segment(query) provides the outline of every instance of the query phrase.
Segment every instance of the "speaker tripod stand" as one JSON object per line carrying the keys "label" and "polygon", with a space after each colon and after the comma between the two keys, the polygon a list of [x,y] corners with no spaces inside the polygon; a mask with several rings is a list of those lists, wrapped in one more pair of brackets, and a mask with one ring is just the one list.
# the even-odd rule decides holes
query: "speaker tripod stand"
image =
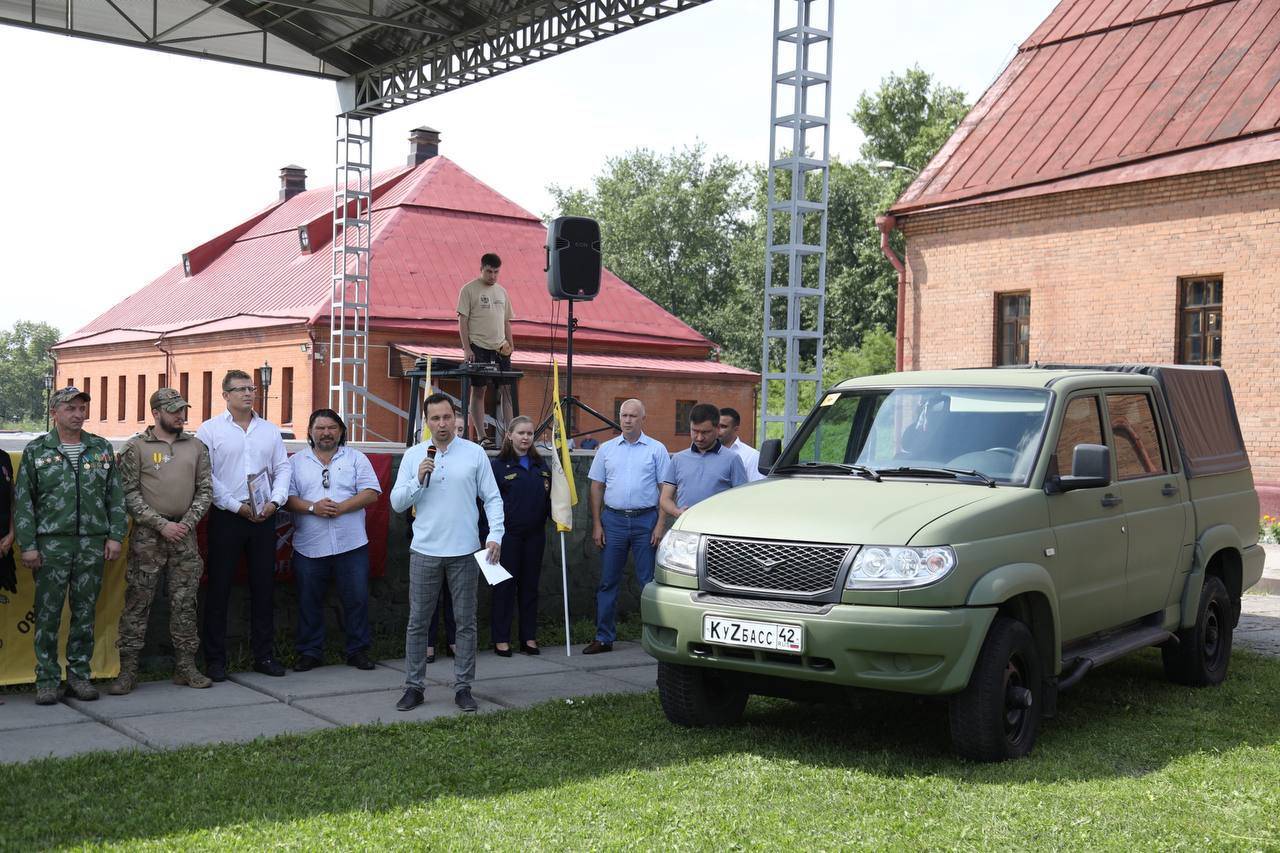
{"label": "speaker tripod stand", "polygon": [[[573,308],[575,299],[568,299],[568,318],[566,328],[566,372],[565,395],[555,402],[565,413],[566,421],[569,419],[569,409],[576,408],[592,416],[605,425],[595,429],[574,433],[566,422],[566,428],[570,433],[567,438],[589,435],[611,429],[622,432],[619,424],[574,397],[572,393],[573,369],[573,341],[577,323]],[[554,419],[554,410],[536,427],[535,436],[539,434],[551,424]]]}

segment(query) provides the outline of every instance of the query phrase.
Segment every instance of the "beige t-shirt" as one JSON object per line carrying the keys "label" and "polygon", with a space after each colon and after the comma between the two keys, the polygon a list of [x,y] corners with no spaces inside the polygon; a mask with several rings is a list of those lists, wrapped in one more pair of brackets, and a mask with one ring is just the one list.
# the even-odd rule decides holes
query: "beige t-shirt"
{"label": "beige t-shirt", "polygon": [[464,285],[459,294],[457,313],[467,318],[470,343],[480,347],[493,350],[499,349],[506,339],[504,322],[514,318],[507,293],[500,284],[487,285],[478,277]]}

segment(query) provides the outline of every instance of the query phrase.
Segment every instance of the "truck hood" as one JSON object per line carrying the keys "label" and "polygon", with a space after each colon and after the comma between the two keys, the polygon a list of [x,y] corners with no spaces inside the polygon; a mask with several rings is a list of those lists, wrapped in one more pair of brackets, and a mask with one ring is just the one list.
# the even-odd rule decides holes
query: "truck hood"
{"label": "truck hood", "polygon": [[676,521],[675,529],[720,536],[836,543],[904,545],[925,525],[951,512],[995,497],[999,490],[971,484],[886,480],[879,483],[850,476],[835,478],[804,477],[772,478],[726,491],[692,507]]}

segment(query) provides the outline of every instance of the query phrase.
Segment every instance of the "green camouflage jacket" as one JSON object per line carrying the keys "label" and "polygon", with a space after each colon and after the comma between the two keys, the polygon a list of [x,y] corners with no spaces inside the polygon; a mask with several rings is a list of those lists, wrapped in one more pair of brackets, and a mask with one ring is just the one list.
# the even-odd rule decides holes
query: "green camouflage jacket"
{"label": "green camouflage jacket", "polygon": [[57,434],[55,430],[30,442],[24,450],[16,478],[14,519],[17,545],[21,551],[36,550],[38,535],[99,536],[123,543],[127,530],[127,519],[122,489],[117,475],[114,449],[107,440],[87,432],[82,432],[83,452],[77,467],[59,450]]}
{"label": "green camouflage jacket", "polygon": [[209,509],[212,499],[212,482],[209,450],[193,433],[184,431],[171,443],[155,437],[154,426],[149,426],[145,431],[130,438],[121,450],[118,459],[118,472],[128,513],[137,523],[160,531],[171,519],[178,519],[192,531]]}

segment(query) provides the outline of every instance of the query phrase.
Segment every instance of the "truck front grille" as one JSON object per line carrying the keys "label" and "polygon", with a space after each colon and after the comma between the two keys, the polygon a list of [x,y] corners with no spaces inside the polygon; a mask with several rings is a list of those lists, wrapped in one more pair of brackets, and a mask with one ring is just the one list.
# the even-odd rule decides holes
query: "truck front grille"
{"label": "truck front grille", "polygon": [[704,561],[706,578],[720,588],[755,592],[766,591],[811,596],[833,590],[841,569],[853,546],[841,545],[815,545],[768,541],[707,537]]}

